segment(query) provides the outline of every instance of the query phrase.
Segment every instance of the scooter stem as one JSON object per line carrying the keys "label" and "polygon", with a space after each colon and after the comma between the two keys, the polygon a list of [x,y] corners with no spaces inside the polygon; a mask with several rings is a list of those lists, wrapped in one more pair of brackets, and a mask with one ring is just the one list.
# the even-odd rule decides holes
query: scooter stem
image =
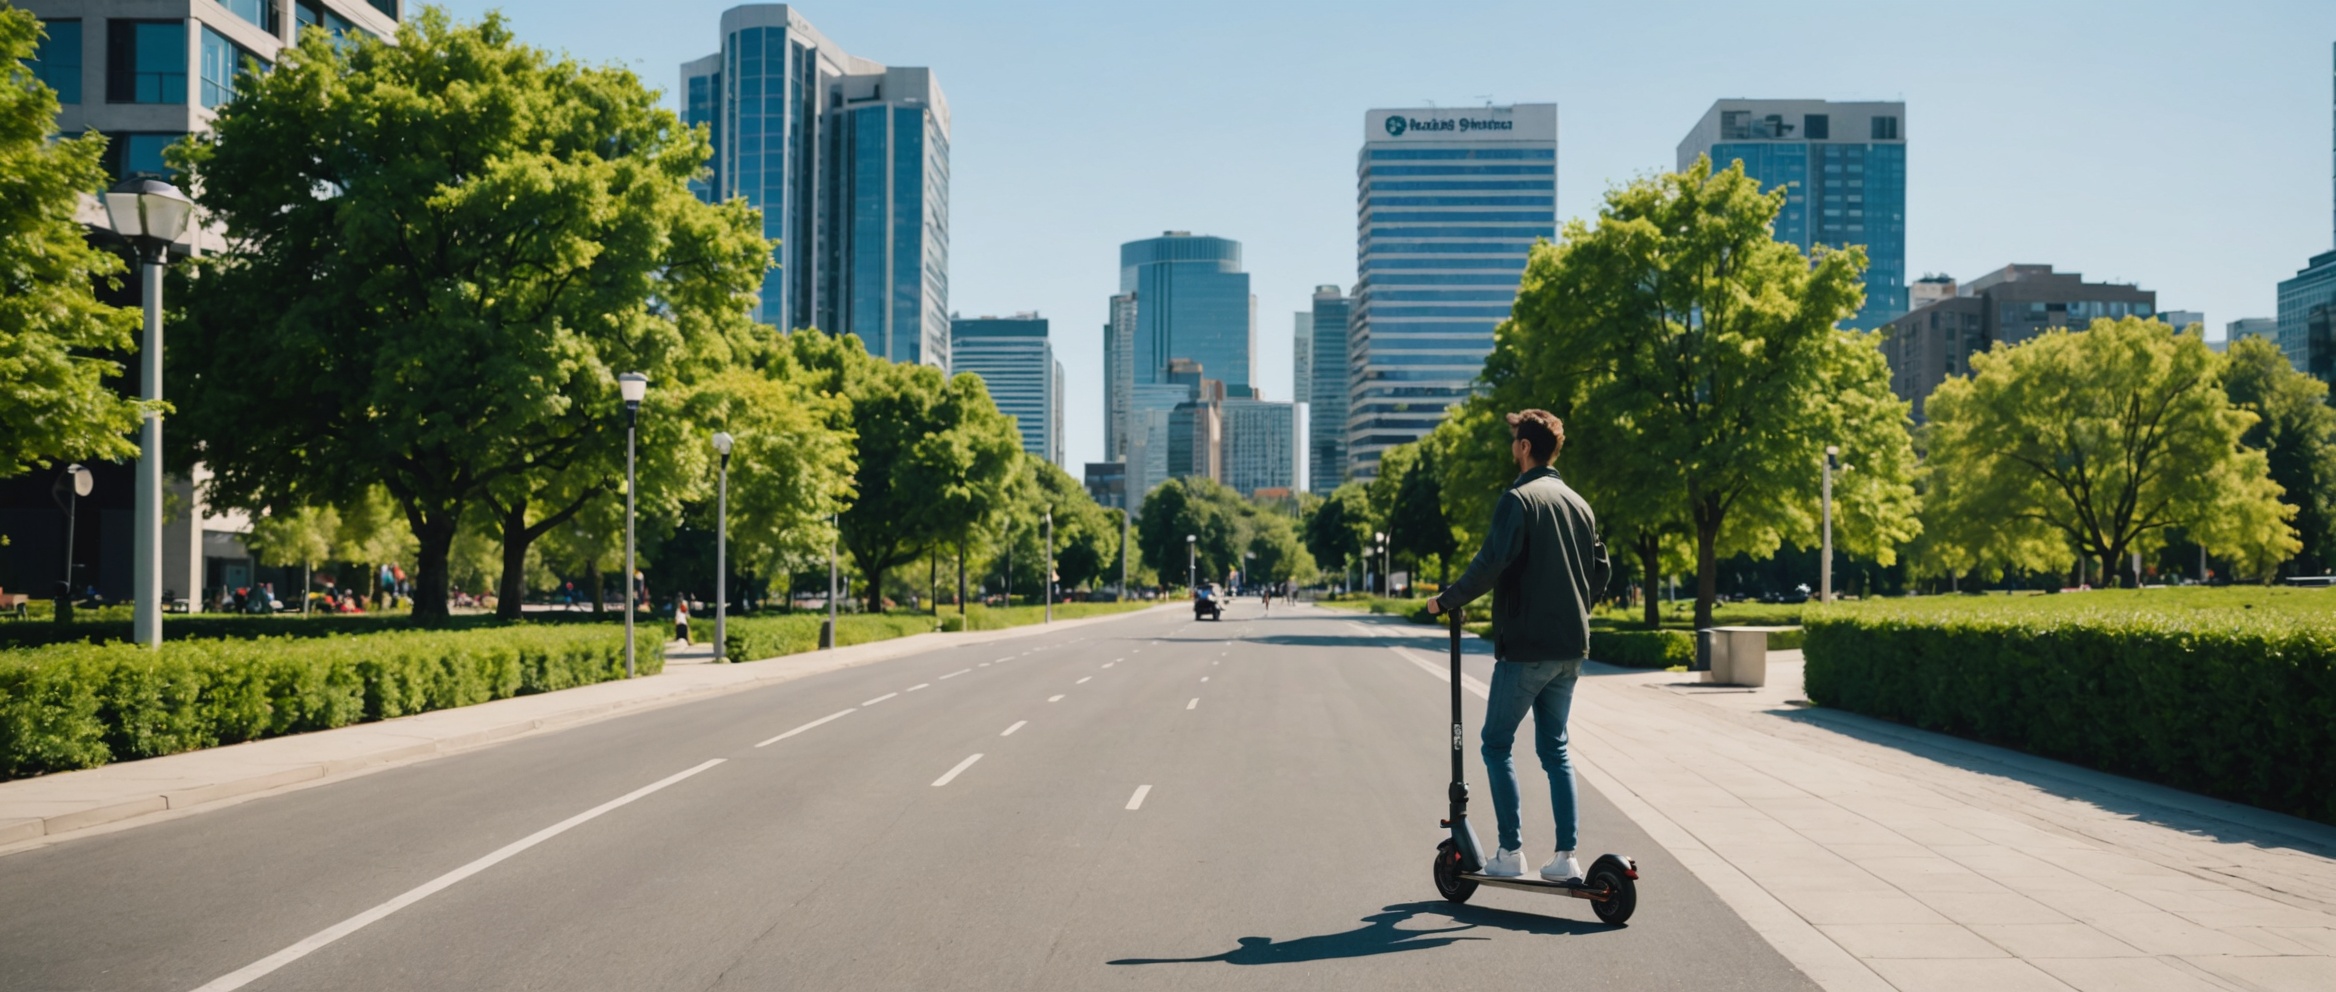
{"label": "scooter stem", "polygon": [[1464,772],[1462,675],[1461,660],[1462,610],[1454,609],[1447,612],[1449,633],[1449,651],[1451,668],[1449,680],[1451,717],[1451,782],[1449,791],[1450,819],[1455,825],[1464,821],[1468,802],[1468,789]]}

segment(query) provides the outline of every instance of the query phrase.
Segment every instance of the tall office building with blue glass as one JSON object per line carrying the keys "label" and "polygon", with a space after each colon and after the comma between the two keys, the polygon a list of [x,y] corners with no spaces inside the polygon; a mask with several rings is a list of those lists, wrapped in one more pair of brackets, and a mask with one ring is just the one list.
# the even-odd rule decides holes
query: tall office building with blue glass
{"label": "tall office building with blue glass", "polygon": [[1062,460],[1060,408],[1062,368],[1052,352],[1048,320],[1033,312],[1004,317],[952,318],[952,371],[978,374],[1000,412],[1015,419],[1026,454],[1060,464]]}
{"label": "tall office building with blue glass", "polygon": [[949,110],[930,69],[891,67],[846,53],[787,4],[754,4],[730,8],[721,16],[722,51],[682,65],[680,103],[686,123],[707,125],[715,146],[708,174],[692,186],[709,203],[739,197],[762,212],[765,236],[779,241],[762,289],[757,318],[783,329],[814,327],[855,333],[873,355],[949,368],[948,261]]}
{"label": "tall office building with blue glass", "polygon": [[1785,188],[1787,200],[1775,223],[1775,238],[1802,247],[1863,245],[1868,255],[1865,304],[1848,325],[1861,329],[1878,329],[1908,311],[1905,252],[1906,158],[1904,103],[1725,99],[1716,102],[1677,147],[1677,167],[1683,171],[1707,153],[1718,170],[1741,160],[1747,174],[1768,189]]}
{"label": "tall office building with blue glass", "polygon": [[[1554,238],[1558,110],[1553,103],[1463,109],[1384,109],[1367,111],[1357,176],[1358,276],[1345,352],[1347,403],[1344,413],[1346,477],[1375,478],[1381,451],[1426,435],[1452,406],[1469,397],[1492,345],[1494,327],[1509,315],[1529,251],[1537,239]],[[1326,321],[1317,302],[1316,391],[1321,392],[1330,359],[1321,337],[1336,330],[1336,320]],[[1317,463],[1313,485],[1320,490],[1336,484]],[[1317,398],[1316,435],[1330,428]]]}

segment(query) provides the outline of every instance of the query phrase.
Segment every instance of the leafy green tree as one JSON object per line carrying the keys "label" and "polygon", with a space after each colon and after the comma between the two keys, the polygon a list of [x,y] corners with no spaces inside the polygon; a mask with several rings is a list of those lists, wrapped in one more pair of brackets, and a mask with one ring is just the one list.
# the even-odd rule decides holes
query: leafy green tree
{"label": "leafy green tree", "polygon": [[1433,433],[1408,446],[1415,452],[1399,483],[1387,515],[1389,541],[1396,554],[1410,556],[1415,566],[1433,557],[1439,564],[1439,585],[1448,584],[1450,560],[1458,548],[1457,534],[1446,516],[1443,486],[1446,458],[1441,437]]}
{"label": "leafy green tree", "polygon": [[[712,432],[726,430],[734,436],[729,493],[730,567],[735,574],[775,576],[815,566],[823,569],[833,533],[828,520],[850,502],[856,469],[849,397],[839,394],[823,394],[814,389],[813,376],[797,359],[792,345],[812,335],[791,335],[753,365],[735,367],[710,380],[697,396],[687,419],[700,425],[709,446]],[[692,487],[709,496],[699,509],[711,516],[714,480],[708,477]],[[715,461],[709,460],[706,471],[716,471]]]}
{"label": "leafy green tree", "polygon": [[2097,320],[2085,331],[2052,330],[2021,344],[1974,355],[1970,376],[1949,379],[1929,398],[1926,467],[1932,482],[1926,511],[1947,532],[1969,543],[1966,556],[2044,572],[2066,566],[2074,553],[2099,563],[2103,577],[2121,572],[2130,551],[2153,551],[2176,526],[2217,554],[2267,568],[2300,548],[2288,523],[2297,511],[2281,502],[2264,452],[2240,444],[2259,416],[2232,405],[2221,384],[2224,362],[2195,335],[2180,335],[2158,321],[2130,318]]}
{"label": "leafy green tree", "polygon": [[330,507],[304,507],[288,512],[270,512],[255,518],[245,542],[262,564],[274,567],[299,566],[302,570],[301,613],[309,613],[308,593],[316,565],[330,556],[341,523],[338,512]]}
{"label": "leafy green tree", "polygon": [[0,135],[0,382],[0,479],[66,460],[120,460],[138,455],[129,434],[137,428],[140,405],[119,395],[110,381],[123,372],[122,362],[106,356],[133,352],[140,317],[135,310],[104,305],[94,297],[97,282],[118,287],[125,266],[117,256],[92,246],[74,215],[81,195],[102,191],[107,177],[100,163],[107,139],[93,131],[76,138],[54,138],[57,96],[22,62],[36,54],[44,31],[32,13],[0,3]]}
{"label": "leafy green tree", "polygon": [[1255,578],[1267,582],[1307,585],[1319,580],[1319,570],[1316,562],[1299,536],[1297,524],[1288,517],[1266,512],[1257,516],[1255,529],[1248,543],[1248,551],[1254,556],[1249,562]]}
{"label": "leafy green tree", "polygon": [[425,621],[446,616],[449,558],[460,520],[473,506],[493,516],[507,560],[605,494],[622,475],[625,429],[615,375],[640,370],[653,380],[641,423],[647,513],[671,517],[707,459],[703,439],[678,417],[696,388],[760,337],[746,313],[771,248],[744,201],[705,206],[686,188],[710,154],[705,130],[685,128],[630,71],[586,66],[517,43],[500,14],[460,26],[434,7],[401,24],[396,45],[309,32],[266,74],[248,79],[208,133],[190,139],[175,159],[191,175],[197,200],[225,230],[229,247],[192,280],[171,353],[174,381],[186,382],[181,447],[214,469],[212,498],[247,506],[327,501],[379,482],[397,500],[419,545],[414,610]]}
{"label": "leafy green tree", "polygon": [[2329,385],[2293,368],[2278,345],[2259,336],[2232,341],[2226,356],[2225,389],[2232,403],[2260,418],[2240,437],[2242,446],[2266,453],[2268,476],[2283,489],[2282,500],[2297,509],[2292,522],[2303,548],[2295,563],[2301,574],[2323,574],[2336,564],[2336,410],[2329,407]]}
{"label": "leafy green tree", "polygon": [[[931,406],[932,428],[909,448],[908,457],[892,466],[892,486],[909,502],[910,523],[924,548],[955,547],[962,567],[965,546],[996,527],[1009,507],[1046,499],[1046,494],[1033,494],[1034,480],[1026,468],[1019,435],[1012,419],[998,411],[979,375],[962,373],[943,382]],[[960,591],[964,592],[964,579],[960,571]]]}
{"label": "leafy green tree", "polygon": [[1303,531],[1305,545],[1319,568],[1345,574],[1362,558],[1371,527],[1371,515],[1367,487],[1359,481],[1343,483],[1320,502],[1304,520]]}
{"label": "leafy green tree", "polygon": [[[1241,564],[1240,552],[1245,548],[1248,524],[1246,506],[1235,491],[1209,478],[1173,478],[1154,488],[1145,498],[1135,524],[1139,552],[1157,571],[1163,585],[1176,584],[1191,572],[1203,581],[1221,577]],[[1187,535],[1196,538],[1188,554]]]}
{"label": "leafy green tree", "polygon": [[1696,624],[1710,624],[1720,558],[1736,553],[1770,554],[1784,542],[1815,546],[1820,452],[1835,443],[1862,472],[1860,484],[1836,491],[1837,538],[1848,551],[1886,563],[1917,533],[1906,406],[1889,393],[1887,369],[1871,334],[1836,328],[1861,305],[1864,250],[1819,248],[1812,258],[1770,233],[1786,193],[1764,193],[1739,164],[1716,172],[1701,159],[1685,172],[1643,178],[1609,191],[1596,224],[1569,222],[1558,243],[1533,252],[1511,319],[1500,326],[1485,375],[1500,406],[1563,409],[1569,436],[1559,469],[1593,504],[1609,534],[1637,545],[1642,561],[1658,565],[1672,528],[1681,525],[1693,542],[1697,580]]}
{"label": "leafy green tree", "polygon": [[1036,592],[1044,588],[1045,537],[1042,514],[1051,508],[1054,522],[1054,555],[1058,585],[1069,590],[1118,581],[1117,557],[1120,538],[1119,515],[1097,504],[1078,480],[1053,463],[1024,454],[1021,472],[1033,481],[1023,505],[1011,514],[1010,554],[1004,555],[1013,567],[1012,588]]}

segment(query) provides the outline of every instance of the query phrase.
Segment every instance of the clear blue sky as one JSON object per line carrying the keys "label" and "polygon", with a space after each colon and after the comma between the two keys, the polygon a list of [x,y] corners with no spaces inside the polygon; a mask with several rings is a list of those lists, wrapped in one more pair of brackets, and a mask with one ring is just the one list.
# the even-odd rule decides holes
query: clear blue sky
{"label": "clear blue sky", "polygon": [[[1902,99],[1908,103],[1908,270],[1969,278],[2011,262],[2040,262],[2157,290],[2161,308],[2204,311],[2215,336],[2229,319],[2273,315],[2275,283],[2331,247],[2331,42],[2336,40],[2336,2],[1829,2],[1713,3],[1448,2],[966,2],[812,0],[797,9],[846,51],[884,63],[932,67],[953,108],[951,308],[968,315],[1040,310],[1069,374],[1065,416],[1069,467],[1102,456],[1101,333],[1121,242],[1177,228],[1242,240],[1259,308],[1259,381],[1272,399],[1289,399],[1291,317],[1318,284],[1354,282],[1353,169],[1367,107],[1556,101],[1560,112],[1559,215],[1590,217],[1609,184],[1673,165],[1675,145],[1716,97]],[[459,0],[446,5],[462,18],[501,8],[523,40],[597,63],[624,62],[670,96],[682,61],[717,51],[719,12],[736,4],[711,0]]]}

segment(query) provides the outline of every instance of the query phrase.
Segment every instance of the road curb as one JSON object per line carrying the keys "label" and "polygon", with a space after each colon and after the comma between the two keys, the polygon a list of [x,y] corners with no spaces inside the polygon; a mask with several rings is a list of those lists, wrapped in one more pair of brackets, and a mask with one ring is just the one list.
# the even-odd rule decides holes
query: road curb
{"label": "road curb", "polygon": [[[646,680],[608,682],[316,732],[181,753],[0,783],[0,858],[95,830],[127,829],[172,814],[190,813],[290,789],[304,788],[521,738],[663,707],[702,700],[921,653],[939,647],[1008,640],[1143,616],[1180,604],[1169,603],[1142,610],[985,631],[925,633],[708,668],[738,677],[702,684],[659,683]],[[42,815],[10,815],[11,786],[20,792],[82,782],[102,789],[102,780],[136,769],[142,779],[166,779],[170,765],[216,761],[241,749],[285,750],[299,742],[327,746],[337,735],[414,728],[428,734],[427,724],[511,703],[536,708],[565,694],[639,685],[651,690],[635,698],[587,701],[577,696],[576,706],[412,743],[412,738],[359,753],[322,760],[281,762],[256,773],[216,779],[191,774],[185,782],[157,782],[156,790]],[[28,805],[71,805],[74,799],[19,799]]]}

